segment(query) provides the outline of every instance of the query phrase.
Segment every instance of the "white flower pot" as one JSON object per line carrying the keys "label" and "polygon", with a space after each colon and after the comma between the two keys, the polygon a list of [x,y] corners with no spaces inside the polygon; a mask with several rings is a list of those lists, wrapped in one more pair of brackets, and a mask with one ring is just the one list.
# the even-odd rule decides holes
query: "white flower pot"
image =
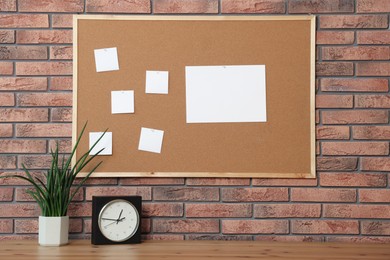
{"label": "white flower pot", "polygon": [[56,217],[49,217],[39,216],[39,244],[43,246],[59,246],[63,245],[68,244],[69,217],[70,216]]}

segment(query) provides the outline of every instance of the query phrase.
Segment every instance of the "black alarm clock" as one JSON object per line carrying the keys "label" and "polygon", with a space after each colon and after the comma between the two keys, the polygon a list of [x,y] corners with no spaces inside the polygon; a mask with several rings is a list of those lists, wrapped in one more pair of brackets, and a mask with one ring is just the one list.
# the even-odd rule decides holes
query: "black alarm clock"
{"label": "black alarm clock", "polygon": [[92,234],[91,241],[93,245],[114,244],[122,244],[141,243],[141,220],[142,200],[142,196],[92,196]]}

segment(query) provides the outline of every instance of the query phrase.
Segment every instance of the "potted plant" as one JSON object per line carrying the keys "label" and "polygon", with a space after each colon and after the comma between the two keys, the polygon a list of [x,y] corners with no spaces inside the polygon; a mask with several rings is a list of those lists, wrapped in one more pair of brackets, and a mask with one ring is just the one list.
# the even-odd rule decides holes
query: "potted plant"
{"label": "potted plant", "polygon": [[89,157],[90,152],[102,138],[105,132],[103,134],[86,153],[84,153],[71,167],[71,163],[87,124],[85,124],[69,156],[66,160],[65,155],[60,156],[59,152],[58,143],[57,144],[55,150],[51,150],[51,157],[52,157],[50,169],[44,174],[44,178],[40,178],[36,176],[33,177],[25,165],[22,165],[25,175],[14,175],[0,176],[0,178],[8,178],[10,177],[22,179],[30,183],[34,188],[27,191],[37,202],[41,210],[41,216],[39,216],[39,244],[45,246],[58,246],[68,244],[69,215],[67,217],[68,206],[81,187],[90,176],[102,162],[94,165],[87,175],[85,175],[77,185],[73,186],[74,181],[83,168],[89,164],[103,149]]}

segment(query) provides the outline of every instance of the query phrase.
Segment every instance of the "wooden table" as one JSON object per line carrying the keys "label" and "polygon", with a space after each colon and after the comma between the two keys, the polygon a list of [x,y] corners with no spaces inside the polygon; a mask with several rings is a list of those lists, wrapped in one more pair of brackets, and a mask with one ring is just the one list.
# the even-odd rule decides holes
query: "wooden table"
{"label": "wooden table", "polygon": [[0,260],[39,259],[67,259],[78,260],[123,259],[132,260],[136,259],[149,260],[166,259],[170,260],[183,259],[199,260],[206,259],[219,259],[223,260],[240,259],[329,259],[335,260],[338,259],[390,259],[390,244],[373,244],[317,243],[286,243],[251,241],[148,241],[135,245],[125,245],[95,246],[90,244],[90,241],[84,240],[71,241],[69,245],[58,247],[47,247],[39,246],[36,240],[29,241],[0,241]]}

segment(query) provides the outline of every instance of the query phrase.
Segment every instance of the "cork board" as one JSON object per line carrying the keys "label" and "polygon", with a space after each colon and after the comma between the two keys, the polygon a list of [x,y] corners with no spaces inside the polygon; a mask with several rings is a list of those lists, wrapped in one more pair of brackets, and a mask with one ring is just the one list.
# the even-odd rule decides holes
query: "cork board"
{"label": "cork board", "polygon": [[[88,132],[99,132],[108,128],[113,134],[113,156],[98,156],[104,162],[93,176],[104,177],[137,176],[160,177],[256,177],[283,178],[315,178],[314,90],[315,16],[295,16],[291,17],[267,16],[81,16],[74,15],[74,95],[73,140],[77,136],[85,122],[88,121],[87,133],[79,147],[79,152],[88,150]],[[253,65],[266,64],[267,123],[220,123],[186,124],[185,66],[240,65]],[[165,130],[161,154],[137,151],[141,127]],[[169,71],[169,95],[155,95],[145,94],[145,74],[147,70]],[[135,90],[135,114],[111,114],[111,104],[110,93],[115,90]],[[117,47],[120,70],[101,73],[95,72],[94,49]]]}

